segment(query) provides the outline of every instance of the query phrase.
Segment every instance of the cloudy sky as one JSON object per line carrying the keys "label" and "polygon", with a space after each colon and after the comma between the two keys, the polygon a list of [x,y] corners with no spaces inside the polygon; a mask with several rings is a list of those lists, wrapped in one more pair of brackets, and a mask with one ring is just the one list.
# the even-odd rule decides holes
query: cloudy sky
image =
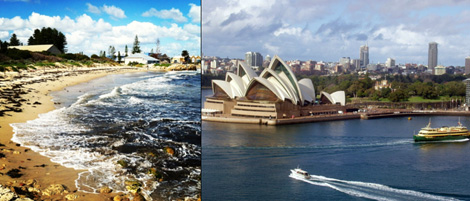
{"label": "cloudy sky", "polygon": [[336,61],[343,57],[359,58],[359,49],[361,45],[368,44],[371,63],[385,62],[388,57],[395,58],[398,63],[419,63],[427,65],[428,43],[434,41],[438,43],[438,63],[442,65],[458,65],[463,66],[465,57],[470,56],[470,1],[458,0],[428,0],[424,1],[404,0],[390,0],[386,1],[366,0],[351,1],[347,0],[277,0],[265,1],[243,0],[202,0],[202,47],[203,55],[237,58],[243,58],[246,51],[259,51],[263,56],[276,54],[285,60],[301,59],[299,60]]}
{"label": "cloudy sky", "polygon": [[107,52],[110,45],[114,46],[122,55],[127,44],[130,52],[136,35],[138,35],[141,47],[144,52],[150,52],[152,48],[155,52],[157,38],[159,38],[161,52],[171,56],[181,55],[182,50],[187,50],[192,55],[200,55],[200,0],[162,1],[149,0],[129,1],[114,1],[96,0],[90,1],[84,0],[76,1],[48,0],[0,0],[0,40],[8,41],[14,32],[21,42],[26,45],[28,38],[32,35],[34,30],[43,27],[50,27],[55,28],[65,34],[68,43],[67,48],[70,53],[83,52],[88,55],[97,54],[102,50]]}

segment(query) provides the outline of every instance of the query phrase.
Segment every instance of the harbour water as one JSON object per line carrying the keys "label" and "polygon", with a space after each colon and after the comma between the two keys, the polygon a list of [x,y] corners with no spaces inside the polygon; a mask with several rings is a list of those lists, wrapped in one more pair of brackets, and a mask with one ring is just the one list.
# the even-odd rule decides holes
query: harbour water
{"label": "harbour water", "polygon": [[40,115],[38,119],[18,124],[12,124],[15,133],[12,140],[48,157],[53,161],[67,167],[83,170],[76,182],[77,188],[82,191],[96,193],[100,188],[107,186],[116,192],[127,191],[126,186],[129,181],[141,184],[143,195],[149,199],[173,199],[200,194],[201,153],[200,94],[200,74],[193,72],[141,72],[135,73],[111,75],[67,88],[53,94],[54,102],[62,103],[56,110]]}
{"label": "harbour water", "polygon": [[[431,117],[433,127],[458,125],[459,116],[440,116],[426,117],[422,116],[410,120],[406,117],[389,118],[366,120],[354,120],[323,122],[276,126],[203,122],[202,127],[203,171],[202,178],[203,200],[289,200],[470,200],[470,182],[468,153],[470,153],[470,141],[461,141],[438,143],[415,143],[412,138],[413,133],[417,133],[421,128],[426,126]],[[290,170],[298,166],[313,175],[312,179],[304,180],[290,177]],[[470,126],[470,117],[459,117],[463,125]],[[211,90],[203,90],[203,96],[209,95]]]}

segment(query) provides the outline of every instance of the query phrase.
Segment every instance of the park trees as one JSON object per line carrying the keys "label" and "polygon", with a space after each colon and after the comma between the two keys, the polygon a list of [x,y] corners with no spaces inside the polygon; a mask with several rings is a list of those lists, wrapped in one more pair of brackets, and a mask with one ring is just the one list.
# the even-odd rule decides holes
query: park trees
{"label": "park trees", "polygon": [[67,51],[65,47],[67,44],[65,35],[61,32],[54,28],[47,27],[47,28],[43,27],[40,31],[39,29],[34,30],[34,32],[32,36],[28,39],[28,45],[29,45],[52,44],[57,47],[60,51],[64,53]]}

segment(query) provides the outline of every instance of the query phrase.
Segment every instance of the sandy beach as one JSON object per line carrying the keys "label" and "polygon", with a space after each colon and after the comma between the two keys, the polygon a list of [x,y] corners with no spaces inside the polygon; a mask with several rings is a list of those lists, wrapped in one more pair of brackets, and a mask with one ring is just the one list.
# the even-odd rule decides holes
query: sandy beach
{"label": "sandy beach", "polygon": [[[70,74],[66,76],[58,76],[52,80],[42,81],[35,83],[22,85],[22,90],[26,92],[20,95],[19,99],[23,99],[20,106],[21,112],[9,111],[0,116],[0,184],[4,187],[16,192],[16,196],[23,197],[30,197],[34,194],[35,199],[48,200],[120,200],[115,197],[119,194],[106,192],[99,194],[94,194],[78,192],[75,186],[75,180],[81,171],[75,170],[70,168],[66,168],[58,164],[51,162],[50,159],[11,141],[13,130],[10,123],[20,123],[35,119],[41,114],[51,111],[55,109],[50,92],[60,90],[66,87],[108,75],[118,73],[135,72],[148,69],[144,68],[137,69],[135,68],[126,68],[114,67],[112,68],[91,70],[87,72]],[[2,107],[5,109],[5,103]]]}

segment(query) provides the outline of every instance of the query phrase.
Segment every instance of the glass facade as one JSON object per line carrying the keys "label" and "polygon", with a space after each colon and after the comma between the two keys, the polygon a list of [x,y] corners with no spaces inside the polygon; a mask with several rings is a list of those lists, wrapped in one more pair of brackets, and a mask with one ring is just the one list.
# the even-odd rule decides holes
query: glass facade
{"label": "glass facade", "polygon": [[297,94],[301,94],[300,93],[297,87],[296,83],[295,78],[292,77],[292,75],[283,64],[279,61],[278,60],[274,69],[275,72],[279,74],[282,72],[286,75],[291,83]]}
{"label": "glass facade", "polygon": [[222,88],[221,88],[216,84],[214,84],[214,97],[225,98],[230,98]]}
{"label": "glass facade", "polygon": [[256,100],[273,101],[273,102],[278,100],[278,97],[270,90],[265,86],[258,82],[255,82],[252,86],[252,87],[248,89],[248,91],[246,95],[246,98],[249,100]]}

